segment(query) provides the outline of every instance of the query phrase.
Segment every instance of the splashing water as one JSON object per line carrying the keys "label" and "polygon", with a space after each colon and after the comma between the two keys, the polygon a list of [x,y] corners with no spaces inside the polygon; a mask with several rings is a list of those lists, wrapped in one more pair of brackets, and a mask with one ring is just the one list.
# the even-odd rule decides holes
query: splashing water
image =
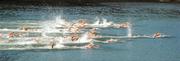
{"label": "splashing water", "polygon": [[65,46],[60,43],[63,43],[64,38],[56,38],[54,39],[58,41],[55,46],[57,48],[61,48]]}
{"label": "splashing water", "polygon": [[42,35],[43,37],[47,37],[46,33],[57,32],[59,31],[55,28],[54,24],[48,21],[49,22],[45,22],[41,25],[43,26],[42,31]]}
{"label": "splashing water", "polygon": [[42,34],[42,37],[47,37],[46,32],[42,32],[41,36]]}
{"label": "splashing water", "polygon": [[97,16],[96,19],[97,21],[92,25],[99,25],[100,24],[100,20]]}
{"label": "splashing water", "polygon": [[57,16],[55,20],[56,23],[60,25],[64,25],[66,21],[64,21],[66,20],[61,17],[63,16]]}
{"label": "splashing water", "polygon": [[88,32],[86,32],[86,33],[82,35],[83,36],[79,38],[78,41],[81,42],[87,42],[88,40]]}
{"label": "splashing water", "polygon": [[43,25],[42,34],[41,32],[42,37],[47,37],[46,33],[48,32],[46,31],[50,31],[49,28],[50,30],[49,26],[45,25]]}
{"label": "splashing water", "polygon": [[[108,22],[107,19],[103,18],[101,19],[97,17],[96,18],[97,21],[92,25],[100,26],[107,27],[112,24],[112,22]],[[103,20],[102,21],[102,22],[99,21]]]}
{"label": "splashing water", "polygon": [[103,22],[102,20],[102,25],[107,25],[107,19],[103,18],[102,17]]}
{"label": "splashing water", "polygon": [[100,23],[100,21],[98,20],[92,25],[99,25]]}
{"label": "splashing water", "polygon": [[132,37],[132,29],[131,28],[132,26],[133,25],[128,22],[127,24],[128,24],[127,32],[127,36],[130,37]]}
{"label": "splashing water", "polygon": [[107,19],[103,18],[102,18],[103,22],[102,24],[106,26],[108,26],[112,24],[112,22],[108,22]]}

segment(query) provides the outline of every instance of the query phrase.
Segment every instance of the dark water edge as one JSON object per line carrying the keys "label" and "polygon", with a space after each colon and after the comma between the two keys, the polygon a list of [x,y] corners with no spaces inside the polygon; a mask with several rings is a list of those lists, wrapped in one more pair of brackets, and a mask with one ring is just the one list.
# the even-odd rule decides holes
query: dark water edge
{"label": "dark water edge", "polygon": [[180,2],[151,2],[153,1],[149,2],[107,2],[93,3],[85,3],[81,4],[67,3],[62,3],[64,4],[58,3],[60,4],[52,3],[53,4],[49,3],[51,4],[47,3],[39,3],[35,4],[37,3],[28,2],[27,4],[23,2],[21,3],[23,4],[19,3],[12,3],[6,2],[8,3],[0,1],[0,9],[2,9],[6,8],[4,9],[9,8],[11,9],[16,8],[17,10],[18,7],[22,9],[22,8],[26,8],[33,7],[33,8],[38,7],[98,7],[113,6],[119,6],[128,4],[132,4],[133,6],[133,4],[137,5],[148,4],[168,4],[179,5],[180,3]]}
{"label": "dark water edge", "polygon": [[35,6],[102,6],[104,5],[100,3],[119,3],[134,2],[148,2],[153,3],[151,2],[156,3],[180,3],[180,0],[1,0],[0,2],[0,6],[7,6],[5,5],[10,6],[15,6],[13,5],[20,6],[32,6],[30,5]]}

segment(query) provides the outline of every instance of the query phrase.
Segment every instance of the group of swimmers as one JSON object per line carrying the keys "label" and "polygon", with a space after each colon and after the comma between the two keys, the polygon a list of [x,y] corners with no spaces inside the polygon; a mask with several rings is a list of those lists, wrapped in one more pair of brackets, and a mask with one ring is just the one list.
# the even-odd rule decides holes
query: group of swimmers
{"label": "group of swimmers", "polygon": [[[82,19],[80,19],[79,22],[75,23],[68,27],[68,31],[69,31],[73,33],[71,34],[67,37],[64,38],[70,38],[71,41],[77,41],[80,37],[78,33],[78,32],[87,26],[87,24],[86,20]],[[96,37],[97,37],[97,35],[96,28],[92,28],[88,33],[88,39],[92,39]],[[115,24],[113,25],[117,28],[125,28],[129,27],[129,23],[128,22],[124,22],[126,23]],[[8,34],[8,38],[11,38],[16,37],[21,35],[23,34],[13,32],[9,32]],[[93,42],[88,42],[90,43],[86,45],[86,48],[93,48],[98,46],[96,45],[94,45]],[[161,37],[161,33],[159,32],[158,32],[154,34],[153,37],[154,38],[160,38]],[[21,30],[26,31],[30,30],[29,29],[28,27],[22,27]],[[51,46],[52,49],[55,45],[54,41],[49,43],[52,45]],[[111,38],[109,41],[108,39],[108,43],[113,41],[112,40]],[[2,37],[2,34],[0,34],[0,37]]]}
{"label": "group of swimmers", "polygon": [[[86,27],[87,23],[85,19],[81,19],[77,22],[79,23],[75,23],[71,25],[73,26],[70,26],[69,31],[73,33],[70,35],[71,42],[72,41],[77,41],[80,37],[78,34],[78,32],[82,29]],[[96,38],[97,33],[96,32],[96,28],[92,28],[88,33],[87,35],[89,40],[92,40],[95,36]],[[96,46],[91,42],[90,41],[88,45],[85,46],[88,48],[92,48]]]}
{"label": "group of swimmers", "polygon": [[[80,37],[78,32],[84,28],[85,28],[87,24],[85,20],[86,19],[80,19],[77,23],[73,23],[72,25],[68,27],[68,31],[72,33],[68,36],[69,35],[67,35],[62,38],[64,38],[64,42],[65,41],[69,40],[73,42],[75,41],[79,41],[78,40]],[[92,37],[93,39],[96,35],[96,30],[97,29],[93,28],[88,32],[87,37],[88,35],[88,40],[92,40]],[[96,46],[91,42],[88,42],[90,43],[85,46],[88,48],[92,48]],[[54,45],[55,47],[55,43],[51,42],[50,43],[51,48],[53,48]]]}
{"label": "group of swimmers", "polygon": [[[79,39],[79,35],[76,33],[78,32],[82,29],[85,28],[86,24],[87,24],[86,21],[81,19],[78,23],[73,24],[70,28],[70,30],[73,30],[73,34],[70,35],[72,41],[77,41]],[[92,28],[88,33],[88,39],[93,39],[94,37],[98,37],[96,32],[96,28]],[[115,24],[117,28],[127,28],[131,25],[127,22],[119,24]],[[156,38],[160,38],[161,37],[161,33],[159,32],[156,33],[151,37]],[[85,46],[88,48],[89,48],[92,47],[90,48],[94,47],[94,44],[93,43],[89,43],[89,44]],[[112,41],[112,39],[106,41],[109,43],[113,42]]]}

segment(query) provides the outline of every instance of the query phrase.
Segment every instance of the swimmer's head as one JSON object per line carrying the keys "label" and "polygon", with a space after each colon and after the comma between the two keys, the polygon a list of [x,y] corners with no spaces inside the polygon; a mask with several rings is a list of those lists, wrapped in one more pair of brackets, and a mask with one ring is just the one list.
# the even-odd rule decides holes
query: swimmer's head
{"label": "swimmer's head", "polygon": [[156,34],[160,34],[160,32],[156,32]]}
{"label": "swimmer's head", "polygon": [[86,23],[85,19],[81,19],[80,18],[79,23],[84,23],[82,24]]}

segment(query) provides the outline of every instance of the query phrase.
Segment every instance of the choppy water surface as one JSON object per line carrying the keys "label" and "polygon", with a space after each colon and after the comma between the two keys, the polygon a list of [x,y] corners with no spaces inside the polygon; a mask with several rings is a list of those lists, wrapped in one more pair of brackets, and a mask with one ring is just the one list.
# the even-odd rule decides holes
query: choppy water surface
{"label": "choppy water surface", "polygon": [[[180,47],[179,49],[180,44],[179,40],[180,36],[180,28],[179,30],[180,22],[180,4],[164,3],[110,3],[112,4],[107,4],[107,6],[88,6],[78,7],[80,6],[74,7],[40,7],[32,6],[24,7],[20,6],[10,7],[0,7],[0,29],[16,29],[20,26],[26,24],[34,26],[38,26],[42,24],[42,22],[49,21],[53,21],[58,16],[62,16],[69,21],[74,21],[78,19],[87,19],[89,23],[93,23],[96,19],[98,17],[107,19],[108,21],[112,21],[116,23],[121,22],[131,22],[133,27],[132,26],[132,31],[133,35],[150,35],[156,32],[160,32],[172,36],[171,38],[149,39],[132,39],[124,40],[118,39],[118,41],[124,41],[123,43],[121,42],[116,42],[108,44],[99,43],[97,44],[101,46],[99,48],[95,49],[52,49],[54,50],[49,49],[41,50],[43,49],[27,50],[1,50],[0,53],[0,61],[179,61],[180,59]],[[97,31],[102,35],[126,35],[126,30],[120,29],[108,28],[104,28]],[[7,48],[0,45],[0,49]],[[40,24],[35,24],[35,23],[39,23]],[[1,32],[4,33],[8,33],[6,32]]]}

